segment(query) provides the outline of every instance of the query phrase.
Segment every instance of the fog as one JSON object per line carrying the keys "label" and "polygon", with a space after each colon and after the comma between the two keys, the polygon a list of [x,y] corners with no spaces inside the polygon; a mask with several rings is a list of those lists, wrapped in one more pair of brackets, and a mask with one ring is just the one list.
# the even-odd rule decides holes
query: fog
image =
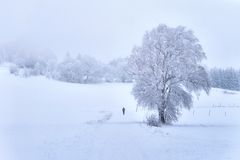
{"label": "fog", "polygon": [[37,50],[45,50],[53,52],[61,59],[68,51],[73,55],[80,53],[92,56],[102,61],[107,62],[114,58],[123,57],[130,55],[134,45],[140,45],[142,37],[147,30],[150,30],[159,24],[163,23],[173,27],[180,25],[185,26],[193,31],[200,41],[208,58],[204,63],[210,67],[231,67],[240,68],[240,47],[239,43],[240,35],[240,23],[239,19],[240,13],[240,1],[236,0],[210,0],[212,1],[204,0],[193,1],[187,0],[171,0],[167,1],[159,0],[132,0],[131,2],[127,0],[116,1],[106,0],[99,1],[95,0],[84,1],[76,0],[15,0],[0,0],[0,45],[4,46],[9,44]]}

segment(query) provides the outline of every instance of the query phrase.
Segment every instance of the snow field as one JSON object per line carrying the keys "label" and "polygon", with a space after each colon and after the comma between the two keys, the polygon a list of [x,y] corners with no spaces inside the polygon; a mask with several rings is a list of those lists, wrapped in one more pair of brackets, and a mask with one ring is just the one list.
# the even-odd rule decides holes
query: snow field
{"label": "snow field", "polygon": [[[202,94],[194,103],[194,108],[189,111],[184,110],[182,116],[177,123],[159,128],[146,126],[143,122],[146,114],[150,114],[152,112],[139,108],[136,113],[136,102],[131,94],[131,90],[132,84],[99,84],[89,85],[75,84],[59,82],[40,77],[21,78],[9,74],[6,68],[0,67],[0,74],[0,160],[64,160],[68,159],[75,160],[135,160],[146,160],[176,160],[180,159],[189,160],[210,160],[214,159],[219,160],[238,160],[240,156],[239,115],[240,117],[240,108],[227,106],[240,106],[240,94],[227,94],[219,89],[213,89],[209,96]],[[122,115],[121,109],[124,105],[126,109],[126,116]],[[212,107],[221,105],[226,107]]]}

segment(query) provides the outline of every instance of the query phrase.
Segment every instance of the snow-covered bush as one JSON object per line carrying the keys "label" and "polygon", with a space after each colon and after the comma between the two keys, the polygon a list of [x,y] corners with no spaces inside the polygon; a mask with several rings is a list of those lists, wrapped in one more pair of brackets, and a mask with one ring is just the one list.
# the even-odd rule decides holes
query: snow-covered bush
{"label": "snow-covered bush", "polygon": [[19,73],[19,68],[14,64],[12,64],[9,68],[9,70],[11,74],[18,75]]}
{"label": "snow-covered bush", "polygon": [[158,127],[159,125],[158,118],[155,114],[151,114],[151,115],[146,116],[146,119],[147,125],[152,126]]}

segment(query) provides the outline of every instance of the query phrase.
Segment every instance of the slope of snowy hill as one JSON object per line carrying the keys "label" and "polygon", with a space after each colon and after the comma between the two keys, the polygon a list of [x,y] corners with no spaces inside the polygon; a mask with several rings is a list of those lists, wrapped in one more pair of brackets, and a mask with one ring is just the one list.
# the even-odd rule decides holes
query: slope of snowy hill
{"label": "slope of snowy hill", "polygon": [[[132,84],[93,84],[89,85],[65,83],[51,80],[41,77],[35,77],[23,78],[10,75],[6,67],[0,67],[0,160],[64,160],[68,159],[73,160],[77,159],[88,160],[153,160],[157,159],[168,160],[175,160],[179,159],[190,160],[210,160],[214,159],[219,160],[238,160],[240,156],[240,138],[239,134],[240,122],[240,93],[236,92],[225,91],[220,89],[212,89],[210,95],[201,94],[201,96],[195,98],[194,107],[189,111],[184,110],[182,116],[177,123],[159,128],[149,127],[144,123],[145,115],[152,113],[142,108],[137,108],[136,102],[131,94]],[[121,109],[124,105],[126,109],[126,115],[122,116]]]}

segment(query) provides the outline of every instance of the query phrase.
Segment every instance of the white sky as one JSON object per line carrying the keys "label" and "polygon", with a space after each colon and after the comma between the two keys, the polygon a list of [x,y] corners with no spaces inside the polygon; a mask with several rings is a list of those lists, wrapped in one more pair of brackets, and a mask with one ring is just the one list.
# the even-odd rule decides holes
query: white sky
{"label": "white sky", "polygon": [[73,56],[79,53],[91,55],[103,61],[108,61],[114,58],[129,56],[134,45],[140,44],[145,31],[151,29],[161,23],[171,26],[183,25],[192,30],[199,39],[207,55],[208,59],[205,63],[210,67],[218,66],[219,67],[227,67],[232,66],[236,68],[240,68],[240,0],[142,0],[90,0],[86,1],[80,0],[0,0],[0,44],[16,44],[37,49],[51,50],[61,58],[68,50]]}

